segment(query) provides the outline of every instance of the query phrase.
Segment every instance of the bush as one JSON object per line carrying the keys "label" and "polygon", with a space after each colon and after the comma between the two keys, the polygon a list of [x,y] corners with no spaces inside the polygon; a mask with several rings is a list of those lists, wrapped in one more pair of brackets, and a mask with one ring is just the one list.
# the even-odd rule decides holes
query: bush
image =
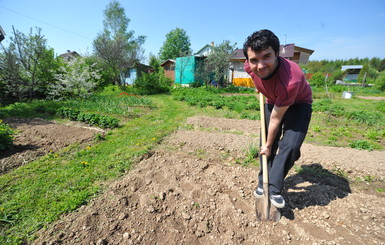
{"label": "bush", "polygon": [[314,74],[310,80],[310,85],[314,87],[323,87],[325,84],[325,77],[322,73],[318,72]]}
{"label": "bush", "polygon": [[10,148],[12,146],[13,142],[13,137],[14,133],[10,126],[8,124],[4,124],[1,119],[0,122],[0,151],[3,151]]}
{"label": "bush", "polygon": [[70,120],[83,122],[88,124],[90,125],[94,125],[98,126],[102,128],[115,128],[119,126],[119,119],[110,116],[102,115],[95,113],[84,113],[74,109],[68,108],[61,108],[57,111],[59,116],[69,118]]}
{"label": "bush", "polygon": [[166,77],[165,77],[163,69],[161,66],[157,72],[149,73],[142,72],[141,75],[136,80],[133,86],[136,91],[136,93],[143,95],[147,95],[163,93],[171,91],[170,90],[170,86],[172,82],[172,80]]}
{"label": "bush", "polygon": [[385,73],[381,73],[377,79],[376,78],[376,82],[374,86],[374,87],[379,90],[385,92]]}

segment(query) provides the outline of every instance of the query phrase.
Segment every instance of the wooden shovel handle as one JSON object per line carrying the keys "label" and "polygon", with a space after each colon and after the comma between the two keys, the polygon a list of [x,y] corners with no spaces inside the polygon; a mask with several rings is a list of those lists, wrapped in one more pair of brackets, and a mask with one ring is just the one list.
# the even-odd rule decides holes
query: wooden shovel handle
{"label": "wooden shovel handle", "polygon": [[[265,146],[266,144],[266,128],[265,115],[264,98],[263,94],[259,92],[260,109],[260,113],[261,131],[261,146]],[[263,182],[264,184],[268,184],[268,174],[267,161],[267,157],[266,155],[262,155],[262,164],[263,178]]]}

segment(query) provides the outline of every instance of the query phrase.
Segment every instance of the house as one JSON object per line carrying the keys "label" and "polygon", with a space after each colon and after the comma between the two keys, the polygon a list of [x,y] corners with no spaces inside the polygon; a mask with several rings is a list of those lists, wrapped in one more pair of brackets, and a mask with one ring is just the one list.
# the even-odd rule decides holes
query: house
{"label": "house", "polygon": [[165,76],[175,81],[175,64],[176,64],[175,60],[171,59],[169,59],[165,61],[159,66],[163,67]]}
{"label": "house", "polygon": [[283,57],[284,57],[297,63],[298,64],[307,64],[309,60],[310,55],[315,51],[313,50],[312,50],[304,48],[297,46],[294,45],[296,44],[288,44],[286,45],[280,45],[280,56]]}
{"label": "house", "polygon": [[344,74],[343,81],[346,82],[357,82],[358,78],[360,72],[363,67],[363,65],[344,65],[343,67],[342,65],[341,71],[345,71],[345,76]]}
{"label": "house", "polygon": [[128,67],[121,72],[120,76],[122,81],[124,80],[125,81],[125,85],[133,85],[135,81],[141,74],[141,72],[144,72],[149,73],[154,71],[152,67],[150,66],[139,63],[131,67]]}
{"label": "house", "polygon": [[[231,64],[230,75],[230,82],[236,86],[245,87],[254,87],[254,82],[253,84],[251,77],[243,70],[244,62],[247,60],[243,53],[243,49],[236,49],[233,54],[230,60]],[[306,64],[308,62],[310,55],[315,51],[296,46],[293,44],[289,44],[287,45],[281,45],[279,55],[293,61],[297,63],[302,63]]]}
{"label": "house", "polygon": [[194,56],[202,57],[206,57],[211,53],[214,46],[214,42],[212,42],[210,46],[209,44],[206,45],[194,54]]}
{"label": "house", "polygon": [[67,50],[67,53],[60,54],[59,57],[62,57],[65,61],[69,61],[78,57],[81,57],[81,55],[79,55],[76,51],[72,51],[72,52],[69,50]]}

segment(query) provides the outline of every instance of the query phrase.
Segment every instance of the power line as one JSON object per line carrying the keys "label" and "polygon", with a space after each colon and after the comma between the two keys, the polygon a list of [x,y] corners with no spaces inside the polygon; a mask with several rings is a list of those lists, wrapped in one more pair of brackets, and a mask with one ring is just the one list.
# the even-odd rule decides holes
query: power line
{"label": "power line", "polygon": [[77,36],[88,40],[93,40],[90,38],[85,36],[74,32],[57,26],[51,24],[38,19],[27,15],[11,9],[0,5],[0,8],[2,8],[17,14],[33,20],[41,23],[52,27],[59,30],[72,34]]}

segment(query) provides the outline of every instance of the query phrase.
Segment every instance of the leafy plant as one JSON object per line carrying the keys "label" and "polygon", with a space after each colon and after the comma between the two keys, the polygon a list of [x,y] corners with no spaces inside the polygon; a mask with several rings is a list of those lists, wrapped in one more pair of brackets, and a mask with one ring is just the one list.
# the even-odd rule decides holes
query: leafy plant
{"label": "leafy plant", "polygon": [[349,144],[351,148],[359,149],[364,150],[372,151],[373,149],[373,147],[368,141],[364,140],[355,140]]}
{"label": "leafy plant", "polygon": [[13,138],[14,132],[11,127],[7,124],[3,123],[1,119],[0,121],[0,151],[3,151],[10,148],[12,146],[13,142]]}
{"label": "leafy plant", "polygon": [[119,119],[110,116],[102,115],[95,113],[85,113],[78,110],[73,109],[69,108],[61,108],[57,111],[59,116],[68,118],[71,120],[84,122],[91,125],[95,125],[99,126],[103,128],[115,128],[119,126]]}

